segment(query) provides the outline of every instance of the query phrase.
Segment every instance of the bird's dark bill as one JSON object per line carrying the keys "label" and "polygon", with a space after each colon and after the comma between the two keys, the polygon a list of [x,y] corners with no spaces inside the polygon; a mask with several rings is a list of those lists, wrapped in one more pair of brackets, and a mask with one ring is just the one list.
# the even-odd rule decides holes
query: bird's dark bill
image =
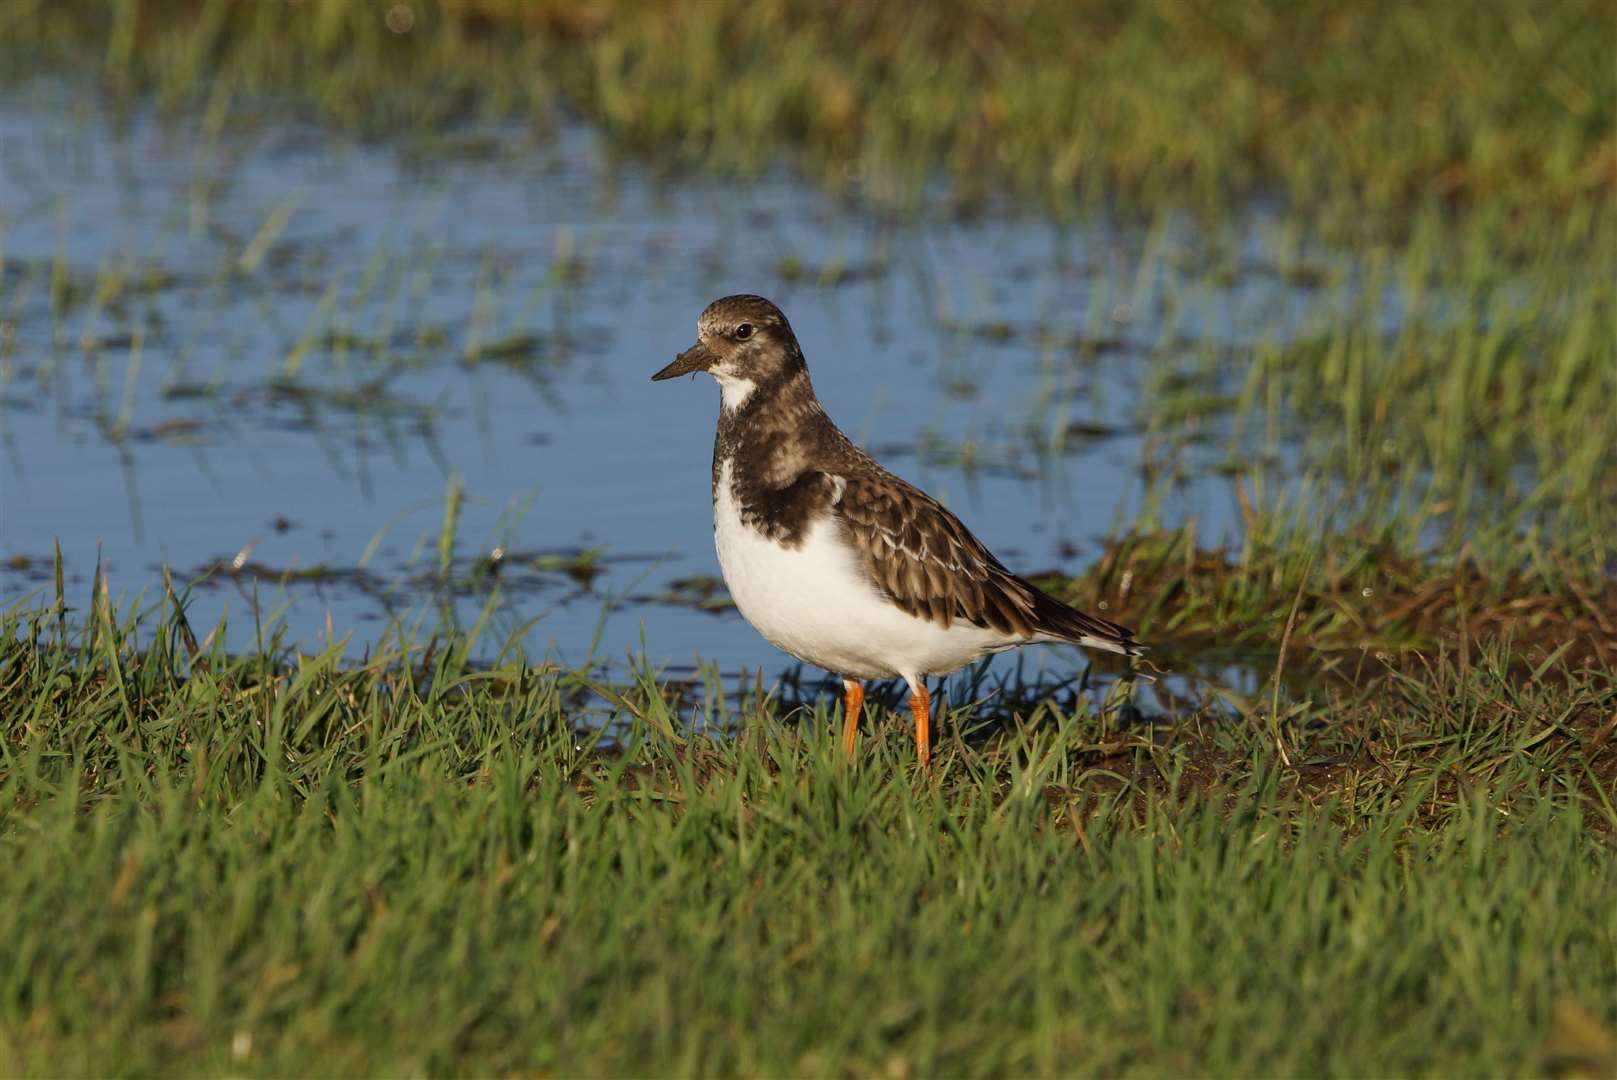
{"label": "bird's dark bill", "polygon": [[709,370],[716,358],[704,345],[698,343],[678,355],[673,362],[652,376],[653,381],[665,380],[680,376]]}

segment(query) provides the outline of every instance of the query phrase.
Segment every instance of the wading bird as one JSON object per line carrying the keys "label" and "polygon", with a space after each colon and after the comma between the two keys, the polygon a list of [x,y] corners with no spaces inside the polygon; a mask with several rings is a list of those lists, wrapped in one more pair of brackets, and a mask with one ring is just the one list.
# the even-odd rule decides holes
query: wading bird
{"label": "wading bird", "polygon": [[725,582],[742,616],[770,642],[798,659],[842,676],[845,690],[844,749],[853,755],[864,694],[861,679],[900,677],[908,684],[919,762],[930,761],[930,697],[924,679],[948,674],[988,654],[1032,643],[1062,642],[1134,656],[1144,651],[1126,628],[1078,611],[1011,572],[942,504],[884,468],[840,432],[816,398],[800,346],[782,311],[762,296],[736,294],[714,301],[699,317],[697,341],[651,378],[655,381],[705,371],[718,382],[722,396],[711,471],[715,543]]}

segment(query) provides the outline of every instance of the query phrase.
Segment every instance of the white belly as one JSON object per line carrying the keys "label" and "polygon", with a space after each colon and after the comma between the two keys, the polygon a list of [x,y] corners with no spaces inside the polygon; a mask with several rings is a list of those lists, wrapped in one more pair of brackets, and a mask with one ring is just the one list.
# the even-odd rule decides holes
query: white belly
{"label": "white belly", "polygon": [[740,612],[767,640],[795,657],[838,674],[856,678],[904,677],[910,682],[922,676],[947,674],[989,653],[1024,643],[1022,639],[958,622],[947,628],[906,614],[884,598],[866,576],[855,551],[840,538],[834,519],[814,524],[798,548],[785,549],[742,523],[731,489],[731,464],[724,462],[714,498],[715,544],[724,580]]}

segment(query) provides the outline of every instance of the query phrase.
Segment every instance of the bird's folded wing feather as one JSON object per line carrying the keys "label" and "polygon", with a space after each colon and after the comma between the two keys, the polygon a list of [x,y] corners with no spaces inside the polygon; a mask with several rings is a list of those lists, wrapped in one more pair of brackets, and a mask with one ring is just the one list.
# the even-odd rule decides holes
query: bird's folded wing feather
{"label": "bird's folded wing feather", "polygon": [[874,583],[905,612],[947,627],[957,620],[1027,638],[1045,634],[1076,640],[1087,638],[1126,644],[1132,635],[1126,629],[1079,612],[1045,594],[1004,567],[954,515],[935,500],[892,476],[846,475],[834,506],[844,531],[859,552]]}

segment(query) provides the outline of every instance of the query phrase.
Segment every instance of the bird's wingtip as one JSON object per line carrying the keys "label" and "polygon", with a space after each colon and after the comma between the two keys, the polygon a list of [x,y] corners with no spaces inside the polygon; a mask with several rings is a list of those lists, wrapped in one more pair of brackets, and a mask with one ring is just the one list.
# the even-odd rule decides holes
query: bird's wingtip
{"label": "bird's wingtip", "polygon": [[1123,636],[1111,637],[1097,637],[1090,634],[1077,638],[1078,645],[1117,653],[1131,658],[1138,657],[1149,651],[1149,647],[1128,637]]}

